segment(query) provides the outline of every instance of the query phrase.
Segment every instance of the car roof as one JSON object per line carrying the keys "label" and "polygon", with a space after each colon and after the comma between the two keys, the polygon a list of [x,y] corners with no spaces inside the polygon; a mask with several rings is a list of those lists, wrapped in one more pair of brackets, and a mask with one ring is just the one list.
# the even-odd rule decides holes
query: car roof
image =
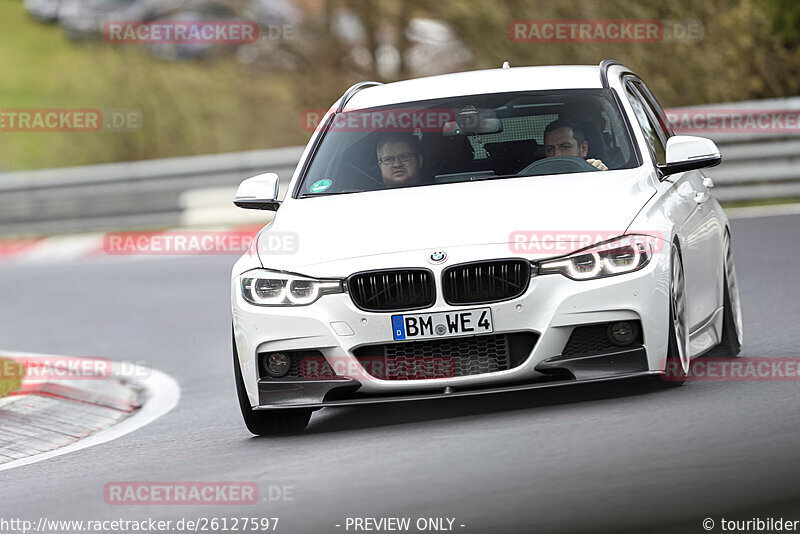
{"label": "car roof", "polygon": [[597,89],[602,88],[599,66],[577,65],[575,66],[543,66],[500,68],[446,74],[401,81],[360,89],[346,103],[345,110],[358,109],[424,100],[476,94],[563,89]]}

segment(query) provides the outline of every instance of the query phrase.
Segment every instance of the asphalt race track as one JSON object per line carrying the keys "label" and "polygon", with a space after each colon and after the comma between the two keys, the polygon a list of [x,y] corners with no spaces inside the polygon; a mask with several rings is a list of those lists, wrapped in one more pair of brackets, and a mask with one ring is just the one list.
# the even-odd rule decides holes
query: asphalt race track
{"label": "asphalt race track", "polygon": [[[0,516],[30,519],[171,519],[207,517],[280,517],[279,531],[285,534],[343,532],[346,517],[455,517],[454,532],[511,532],[640,531],[664,524],[665,532],[704,532],[700,521],[738,511],[750,517],[781,512],[786,520],[800,518],[800,459],[800,383],[789,381],[692,382],[679,389],[655,390],[645,381],[585,386],[489,397],[321,411],[315,414],[305,435],[276,438],[253,438],[242,425],[234,391],[230,347],[229,274],[231,255],[133,261],[114,258],[53,266],[0,266],[0,347],[8,350],[89,356],[139,362],[172,375],[183,389],[179,406],[159,420],[114,441],[27,466],[0,472]],[[800,215],[734,220],[733,227],[734,254],[741,288],[746,339],[741,357],[800,357],[797,339],[800,332]],[[195,481],[255,481],[263,500],[251,506],[120,506],[105,503],[104,484],[117,481]],[[291,499],[270,500],[269,487],[291,487]]]}

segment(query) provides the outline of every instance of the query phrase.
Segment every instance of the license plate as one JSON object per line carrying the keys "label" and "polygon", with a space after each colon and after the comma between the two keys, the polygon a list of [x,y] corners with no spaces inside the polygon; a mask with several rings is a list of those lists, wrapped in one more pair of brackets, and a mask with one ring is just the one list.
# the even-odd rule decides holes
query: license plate
{"label": "license plate", "polygon": [[391,316],[394,340],[400,340],[434,338],[468,334],[481,334],[494,332],[490,307],[477,309],[427,314],[417,314],[395,315]]}

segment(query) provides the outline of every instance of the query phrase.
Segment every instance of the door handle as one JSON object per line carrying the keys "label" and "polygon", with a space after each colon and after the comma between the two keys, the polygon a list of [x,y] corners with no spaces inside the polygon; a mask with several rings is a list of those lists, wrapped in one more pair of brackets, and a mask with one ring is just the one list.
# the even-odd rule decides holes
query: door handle
{"label": "door handle", "polygon": [[708,177],[705,177],[702,182],[703,186],[704,186],[709,189],[714,187],[714,183],[712,179]]}
{"label": "door handle", "polygon": [[702,204],[709,200],[710,196],[711,195],[707,192],[700,192],[695,194],[695,200],[697,204]]}

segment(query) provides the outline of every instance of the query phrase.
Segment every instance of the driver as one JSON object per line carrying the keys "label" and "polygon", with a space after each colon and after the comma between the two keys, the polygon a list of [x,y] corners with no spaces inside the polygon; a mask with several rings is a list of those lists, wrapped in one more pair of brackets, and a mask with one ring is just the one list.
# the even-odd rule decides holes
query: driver
{"label": "driver", "polygon": [[423,158],[420,140],[414,135],[410,133],[392,133],[381,136],[378,140],[376,147],[379,168],[383,182],[389,188],[419,185],[430,182],[423,175],[422,170]]}
{"label": "driver", "polygon": [[[586,158],[589,147],[588,142],[585,138],[583,132],[579,126],[573,122],[565,119],[558,119],[547,126],[544,133],[545,155],[546,158],[558,156],[573,156],[582,158]],[[586,162],[601,170],[608,170],[607,166],[600,160],[589,158]]]}

